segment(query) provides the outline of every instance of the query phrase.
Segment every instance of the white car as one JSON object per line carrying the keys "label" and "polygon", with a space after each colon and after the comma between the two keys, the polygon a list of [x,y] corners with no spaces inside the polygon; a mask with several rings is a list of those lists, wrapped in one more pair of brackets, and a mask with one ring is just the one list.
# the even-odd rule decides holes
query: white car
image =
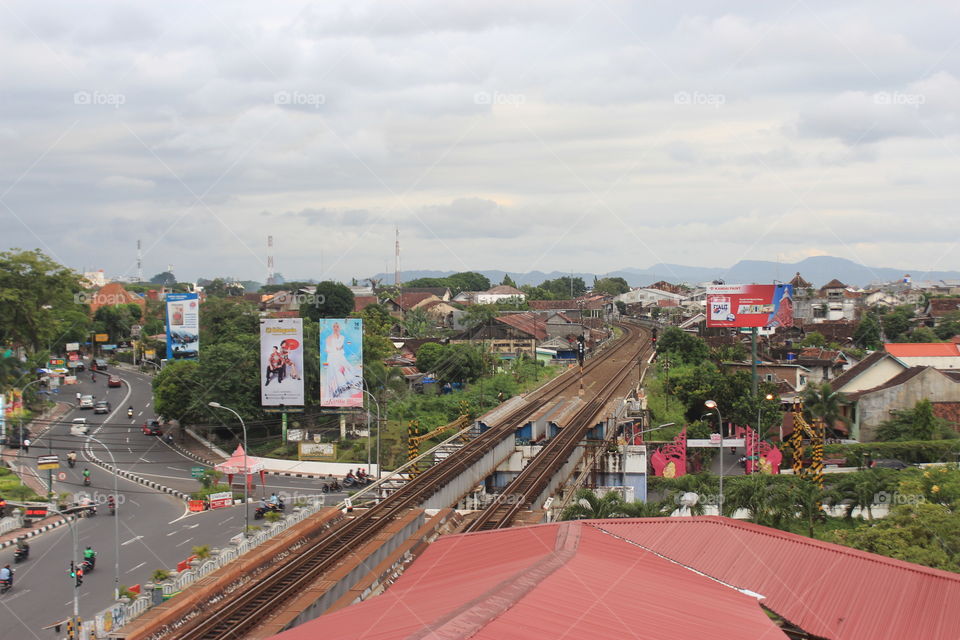
{"label": "white car", "polygon": [[70,434],[76,436],[86,436],[89,432],[89,426],[87,425],[86,418],[76,418],[71,421]]}
{"label": "white car", "polygon": [[82,395],[80,399],[79,406],[80,409],[94,409],[94,400],[92,395]]}

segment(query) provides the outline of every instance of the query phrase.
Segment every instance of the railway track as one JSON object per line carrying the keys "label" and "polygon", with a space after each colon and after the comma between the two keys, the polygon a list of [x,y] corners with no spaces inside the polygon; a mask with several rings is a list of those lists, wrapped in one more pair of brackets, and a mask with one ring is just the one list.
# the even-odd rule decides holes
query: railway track
{"label": "railway track", "polygon": [[[292,559],[229,600],[219,603],[217,608],[200,612],[198,616],[166,634],[153,634],[153,638],[175,637],[179,640],[219,639],[223,640],[241,638],[265,620],[285,602],[300,593],[340,562],[347,553],[361,545],[379,532],[381,528],[408,509],[416,507],[478,461],[492,448],[520,426],[544,404],[569,391],[580,383],[579,371],[571,370],[558,377],[553,384],[529,395],[526,402],[443,461],[430,467],[383,500],[298,550]],[[584,374],[597,373],[615,359],[620,365],[615,372],[616,386],[621,382],[620,372],[637,364],[638,351],[634,344],[642,329],[631,325],[620,325],[625,335],[606,349],[606,353],[591,360],[584,366]],[[598,400],[594,399],[586,405],[595,406]],[[600,380],[606,389],[608,381]]]}
{"label": "railway track", "polygon": [[509,496],[509,500],[496,500],[488,507],[466,528],[467,532],[497,529],[510,526],[517,513],[532,506],[533,501],[544,492],[550,481],[567,461],[585,436],[587,431],[595,426],[597,417],[635,366],[637,358],[650,351],[650,347],[642,346],[634,354],[626,354],[625,358],[614,357],[605,362],[604,366],[616,367],[616,371],[608,385],[577,412],[566,427],[545,445],[543,449],[534,457],[514,480],[503,491],[501,495]]}

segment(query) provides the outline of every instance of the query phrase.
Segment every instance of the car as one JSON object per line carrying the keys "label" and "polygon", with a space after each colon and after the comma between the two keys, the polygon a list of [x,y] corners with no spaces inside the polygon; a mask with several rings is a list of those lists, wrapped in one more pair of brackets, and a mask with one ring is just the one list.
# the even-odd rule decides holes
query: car
{"label": "car", "polygon": [[89,432],[89,426],[88,426],[85,418],[74,418],[71,424],[70,434],[76,436],[86,436]]}
{"label": "car", "polygon": [[108,387],[121,387],[121,380],[119,377],[111,375],[108,379],[108,384],[107,382]]}
{"label": "car", "polygon": [[94,414],[105,414],[110,412],[111,406],[109,402],[105,400],[101,400],[96,402],[94,406]]}
{"label": "car", "polygon": [[81,371],[85,371],[85,366],[82,360],[77,360],[75,361],[71,361],[67,363],[68,368],[72,369],[77,372]]}
{"label": "car", "polygon": [[94,409],[94,401],[93,396],[88,394],[89,395],[82,395],[80,399],[79,406],[80,409]]}
{"label": "car", "polygon": [[158,436],[162,435],[159,421],[155,419],[151,419],[143,424],[142,430],[143,434],[153,436]]}
{"label": "car", "polygon": [[98,359],[100,358],[91,360],[91,369],[99,371],[106,371],[108,367],[106,359]]}
{"label": "car", "polygon": [[911,465],[897,459],[878,459],[871,462],[870,467],[873,468],[886,468],[900,470],[910,467]]}

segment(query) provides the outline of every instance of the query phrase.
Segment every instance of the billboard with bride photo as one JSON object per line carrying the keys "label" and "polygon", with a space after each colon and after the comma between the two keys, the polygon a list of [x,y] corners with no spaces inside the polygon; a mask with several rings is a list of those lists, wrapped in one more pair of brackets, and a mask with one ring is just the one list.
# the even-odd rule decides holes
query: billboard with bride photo
{"label": "billboard with bride photo", "polygon": [[319,320],[320,327],[319,344],[320,350],[321,406],[332,407],[363,407],[363,372],[362,349],[363,328],[362,319],[353,318],[343,319],[333,319],[323,318]]}

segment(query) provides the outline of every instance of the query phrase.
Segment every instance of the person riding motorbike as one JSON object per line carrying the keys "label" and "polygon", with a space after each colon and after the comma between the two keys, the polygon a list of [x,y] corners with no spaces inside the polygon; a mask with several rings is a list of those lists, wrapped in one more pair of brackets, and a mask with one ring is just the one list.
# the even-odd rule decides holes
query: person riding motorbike
{"label": "person riding motorbike", "polygon": [[129,418],[133,418],[134,412],[132,405],[129,408],[128,406],[127,414]]}
{"label": "person riding motorbike", "polygon": [[0,568],[0,585],[2,585],[4,592],[11,587],[13,582],[13,570],[11,569],[9,563],[2,568]]}
{"label": "person riding motorbike", "polygon": [[95,373],[91,373],[91,381],[95,383],[96,381],[96,377]]}
{"label": "person riding motorbike", "polygon": [[14,555],[15,562],[20,562],[26,560],[29,556],[29,550],[30,548],[25,539],[22,538],[17,541],[15,550]]}
{"label": "person riding motorbike", "polygon": [[113,495],[109,495],[107,499],[107,505],[110,511],[111,515],[114,515],[116,510],[116,505],[115,500]]}
{"label": "person riding motorbike", "polygon": [[70,451],[67,455],[67,461],[70,468],[74,468],[77,459],[77,455],[75,451]]}
{"label": "person riding motorbike", "polygon": [[95,567],[96,557],[96,552],[88,545],[84,551],[84,561],[88,562],[92,570]]}
{"label": "person riding motorbike", "polygon": [[83,484],[88,487],[91,483],[91,474],[88,468],[83,469]]}

